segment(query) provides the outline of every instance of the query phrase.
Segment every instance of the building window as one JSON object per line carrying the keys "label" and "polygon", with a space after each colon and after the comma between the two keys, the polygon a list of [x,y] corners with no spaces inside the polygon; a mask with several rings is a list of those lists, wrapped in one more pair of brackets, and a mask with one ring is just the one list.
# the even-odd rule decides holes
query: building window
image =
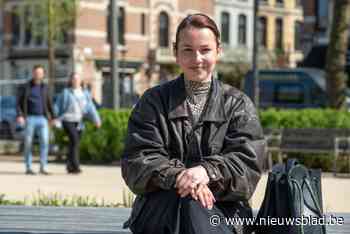
{"label": "building window", "polygon": [[267,46],[267,18],[265,17],[260,17],[259,20],[258,35],[259,33],[259,45],[266,48]]}
{"label": "building window", "polygon": [[125,12],[124,8],[120,7],[119,8],[117,24],[118,22],[118,40],[119,44],[124,45],[125,45],[125,16]]}
{"label": "building window", "polygon": [[159,16],[159,46],[162,47],[169,47],[169,17],[167,13],[163,11],[162,11]]}
{"label": "building window", "polygon": [[11,33],[11,42],[12,46],[16,46],[19,45],[20,39],[20,30],[21,32],[20,18],[18,12],[18,7],[14,7],[12,12],[11,15],[12,32]]}
{"label": "building window", "polygon": [[44,43],[44,35],[46,35],[46,33],[45,31],[47,26],[45,21],[45,17],[39,14],[43,12],[42,6],[40,5],[34,5],[34,13],[35,17],[33,21],[33,25],[34,33],[33,35],[34,39],[34,44],[37,46],[42,46]]}
{"label": "building window", "polygon": [[329,14],[329,0],[318,0],[316,1],[317,11],[317,25],[320,30],[325,31],[327,30]]}
{"label": "building window", "polygon": [[24,45],[27,46],[31,44],[32,36],[32,19],[31,21],[32,15],[32,10],[30,6],[27,6],[24,10],[24,18],[25,26],[24,24],[25,30],[24,41]]}
{"label": "building window", "polygon": [[295,50],[301,50],[301,43],[302,27],[302,23],[298,21],[296,21],[295,23],[294,40],[295,45],[294,43]]}
{"label": "building window", "polygon": [[247,25],[247,18],[246,16],[241,14],[240,16],[239,14],[238,25],[238,44],[245,45],[246,45],[246,41]]}
{"label": "building window", "polygon": [[276,24],[275,41],[275,48],[277,49],[281,49],[282,51],[283,47],[283,23],[282,19],[276,19]]}
{"label": "building window", "polygon": [[3,15],[1,9],[0,11],[0,49],[3,45],[3,32],[4,34],[3,27]]}
{"label": "building window", "polygon": [[276,5],[279,6],[283,6],[284,2],[283,0],[276,0]]}
{"label": "building window", "polygon": [[[60,37],[59,39],[59,43],[62,44],[66,44],[68,43],[70,38],[69,37],[69,33],[68,33],[70,29],[72,29],[74,25],[74,23],[71,23],[66,25],[67,28],[64,30],[63,31],[59,36]],[[63,4],[59,7],[62,7],[63,12],[65,12],[69,13],[70,11],[68,2],[63,1],[61,4]]]}
{"label": "building window", "polygon": [[141,16],[141,34],[144,35],[146,34],[146,18],[144,13],[142,13]]}
{"label": "building window", "polygon": [[107,43],[110,43],[111,41],[111,5],[109,4],[107,8],[106,26],[107,38]]}
{"label": "building window", "polygon": [[229,44],[230,40],[230,16],[228,12],[222,12],[221,15],[221,28],[222,38],[222,42],[225,43]]}
{"label": "building window", "polygon": [[[118,20],[117,18],[118,30],[118,43],[122,45],[126,44],[125,43],[125,37],[124,39],[125,31],[125,13],[124,8],[120,7],[119,6],[118,16],[117,14]],[[112,17],[110,4],[108,7],[107,26],[107,39],[108,43],[110,43],[112,38],[111,31],[112,24],[111,23]]]}

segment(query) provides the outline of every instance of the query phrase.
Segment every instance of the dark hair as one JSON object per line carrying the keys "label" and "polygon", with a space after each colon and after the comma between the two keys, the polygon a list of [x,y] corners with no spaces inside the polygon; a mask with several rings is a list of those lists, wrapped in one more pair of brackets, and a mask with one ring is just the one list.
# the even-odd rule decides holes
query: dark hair
{"label": "dark hair", "polygon": [[180,32],[187,27],[192,26],[192,27],[201,28],[207,28],[211,30],[214,34],[216,38],[217,46],[221,45],[220,44],[220,33],[216,24],[210,17],[204,14],[200,13],[195,13],[197,14],[191,14],[187,16],[187,17],[183,19],[177,28],[175,41],[173,45],[173,48],[175,52],[177,51],[178,47]]}
{"label": "dark hair", "polygon": [[[67,86],[71,88],[72,86],[72,81],[75,75],[79,75],[80,74],[76,72],[72,72],[69,77],[69,80],[68,81]],[[81,83],[81,87],[84,87],[84,84],[82,80]]]}
{"label": "dark hair", "polygon": [[40,68],[44,70],[45,72],[45,70],[44,66],[40,64],[37,64],[33,66],[32,71],[36,71],[35,70]]}

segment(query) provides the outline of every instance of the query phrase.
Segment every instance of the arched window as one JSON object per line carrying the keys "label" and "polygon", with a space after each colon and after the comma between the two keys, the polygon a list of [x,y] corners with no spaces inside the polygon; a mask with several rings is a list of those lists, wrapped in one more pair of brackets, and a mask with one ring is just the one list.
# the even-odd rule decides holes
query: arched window
{"label": "arched window", "polygon": [[230,40],[230,16],[228,12],[222,12],[221,15],[221,28],[222,38],[222,42],[225,43],[229,44]]}
{"label": "arched window", "polygon": [[284,2],[283,0],[276,0],[276,4],[282,6],[283,6]]}
{"label": "arched window", "polygon": [[31,20],[32,14],[32,8],[31,6],[27,6],[24,10],[24,20],[25,24],[24,41],[24,45],[27,46],[31,44],[32,40],[32,32],[33,24]]}
{"label": "arched window", "polygon": [[267,46],[267,18],[265,17],[260,17],[259,20],[259,26],[258,30],[259,34],[259,45],[266,48]]}
{"label": "arched window", "polygon": [[[125,31],[125,11],[123,7],[119,7],[118,13],[117,16],[118,38],[118,43],[122,45],[126,44],[125,43],[125,39],[124,37]],[[112,20],[111,6],[109,4],[108,6],[107,25],[107,42],[110,43],[112,38],[111,31],[112,24],[111,20]]]}
{"label": "arched window", "polygon": [[119,12],[117,21],[118,25],[118,41],[121,45],[125,45],[125,11],[123,7],[119,7]]}
{"label": "arched window", "polygon": [[18,7],[15,6],[13,9],[13,11],[11,13],[11,26],[12,24],[11,30],[12,28],[11,37],[11,43],[14,47],[15,46],[19,45],[20,39],[20,33],[21,29],[20,20],[18,13]]}
{"label": "arched window", "polygon": [[158,34],[159,40],[159,46],[162,47],[169,47],[169,17],[167,13],[163,11],[162,11],[159,16],[159,36]]}
{"label": "arched window", "polygon": [[239,14],[238,25],[238,44],[242,45],[246,45],[246,41],[247,25],[247,17],[245,15],[241,14],[240,16]]}
{"label": "arched window", "polygon": [[145,13],[142,13],[141,16],[141,34],[144,35],[146,34],[146,17]]}
{"label": "arched window", "polygon": [[0,12],[0,49],[3,45],[3,33],[4,35],[3,28],[3,14],[1,10]]}
{"label": "arched window", "polygon": [[[43,10],[42,5],[34,5],[34,11],[35,19],[36,19],[34,23],[35,32],[33,36],[34,36],[34,43],[36,46],[40,46],[43,45],[44,41],[44,36],[46,32],[45,33],[46,22],[44,16],[41,14],[39,13],[43,12]],[[63,35],[63,39],[65,39],[68,35],[66,30],[64,30]]]}
{"label": "arched window", "polygon": [[278,18],[277,20],[276,18],[276,29],[275,36],[276,34],[275,41],[275,48],[279,49],[283,49],[283,23],[282,19]]}
{"label": "arched window", "polygon": [[296,21],[295,24],[294,38],[294,42],[295,50],[300,50],[303,48],[301,47],[302,41],[302,23],[298,21]]}

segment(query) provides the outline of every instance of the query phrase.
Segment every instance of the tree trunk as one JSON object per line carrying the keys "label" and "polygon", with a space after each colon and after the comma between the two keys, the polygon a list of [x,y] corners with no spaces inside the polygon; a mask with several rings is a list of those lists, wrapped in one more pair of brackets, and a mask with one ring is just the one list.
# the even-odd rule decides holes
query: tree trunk
{"label": "tree trunk", "polygon": [[49,94],[52,96],[54,93],[54,89],[55,69],[55,57],[54,38],[54,29],[55,31],[54,24],[54,13],[53,4],[52,0],[48,0],[48,50],[48,78]]}
{"label": "tree trunk", "polygon": [[330,38],[330,41],[327,52],[326,68],[327,84],[327,92],[330,99],[329,102],[330,107],[339,109],[343,107],[345,103],[346,76],[344,71],[345,69],[346,57],[348,41],[348,32],[350,24],[350,0],[337,0],[333,1],[334,5],[333,12],[333,19]]}

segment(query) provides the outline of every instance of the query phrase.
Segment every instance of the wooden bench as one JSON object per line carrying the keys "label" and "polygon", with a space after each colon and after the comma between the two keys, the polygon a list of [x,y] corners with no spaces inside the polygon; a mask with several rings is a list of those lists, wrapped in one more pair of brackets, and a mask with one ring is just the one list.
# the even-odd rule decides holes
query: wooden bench
{"label": "wooden bench", "polygon": [[273,152],[278,152],[278,158],[281,163],[284,154],[293,152],[298,153],[319,154],[326,153],[330,153],[334,155],[333,168],[333,172],[336,176],[337,170],[337,160],[340,154],[350,154],[350,129],[321,129],[307,128],[305,129],[284,129],[280,130],[272,129],[268,129],[264,130],[265,135],[268,143],[268,153],[269,169],[272,165],[272,161],[271,157]]}
{"label": "wooden bench", "polygon": [[34,234],[38,233],[43,234],[69,234],[131,234],[130,230],[126,229],[122,229],[122,224],[126,221],[130,214],[130,209],[126,208],[99,208],[89,207],[85,208],[75,207],[41,207],[19,206],[0,206],[0,233],[13,234]]}
{"label": "wooden bench", "polygon": [[[19,206],[0,206],[0,234],[53,234],[131,234],[130,230],[122,229],[122,224],[129,217],[131,210],[127,208],[87,208],[65,207],[41,207]],[[350,213],[327,213],[328,218],[331,214],[335,217],[344,219],[344,225],[332,225],[326,227],[328,234],[350,234]]]}

